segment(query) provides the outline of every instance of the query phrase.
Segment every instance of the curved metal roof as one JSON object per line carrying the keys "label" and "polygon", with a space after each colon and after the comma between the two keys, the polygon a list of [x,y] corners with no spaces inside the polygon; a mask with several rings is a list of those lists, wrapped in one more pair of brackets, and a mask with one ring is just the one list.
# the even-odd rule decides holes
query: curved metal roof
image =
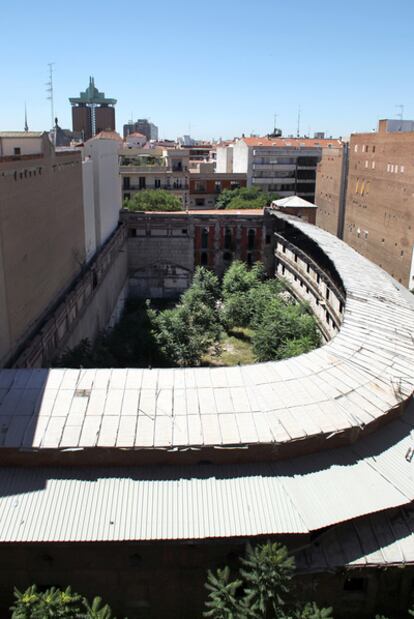
{"label": "curved metal roof", "polygon": [[346,302],[341,330],[328,344],[307,354],[282,361],[228,368],[150,369],[98,369],[0,370],[0,446],[14,448],[58,449],[104,447],[163,449],[196,447],[283,444],[346,433],[353,441],[361,430],[393,413],[411,396],[414,386],[414,307],[400,286],[385,273],[335,237],[320,229],[287,216],[274,214],[290,223],[316,242],[334,264],[346,290]]}

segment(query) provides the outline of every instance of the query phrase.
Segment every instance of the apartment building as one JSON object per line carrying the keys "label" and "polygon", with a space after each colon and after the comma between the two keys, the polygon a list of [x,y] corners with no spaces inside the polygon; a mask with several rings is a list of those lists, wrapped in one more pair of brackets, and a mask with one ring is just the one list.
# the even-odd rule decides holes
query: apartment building
{"label": "apartment building", "polygon": [[349,149],[347,143],[343,143],[341,147],[329,148],[324,148],[322,152],[322,157],[317,167],[316,181],[315,202],[318,207],[316,214],[316,225],[343,239],[343,233],[348,168]]}
{"label": "apartment building", "polygon": [[94,79],[91,75],[87,89],[80,93],[79,97],[71,97],[69,100],[72,106],[72,123],[74,132],[79,132],[85,141],[96,135],[100,132],[106,130],[115,131],[115,109],[116,99],[109,98],[105,97],[105,93],[101,92],[95,87]]}
{"label": "apartment building", "polygon": [[414,288],[414,254],[414,125],[413,121],[380,120],[377,133],[352,134],[350,142],[350,155],[344,233],[344,240],[362,254],[386,270],[401,283],[410,288]]}
{"label": "apartment building", "polygon": [[378,132],[352,134],[350,139],[348,161],[346,149],[341,153],[335,150],[325,151],[318,169],[316,202],[318,206],[317,225],[339,236],[343,227],[343,238],[349,245],[381,267],[410,289],[414,288],[414,144],[414,121],[394,119],[379,120]]}
{"label": "apartment building", "polygon": [[[234,142],[229,148],[232,148],[232,171],[236,173],[247,173],[247,186],[257,186],[268,192],[275,192],[281,197],[296,195],[314,203],[315,193],[316,167],[322,156],[322,149],[341,145],[338,140],[330,139],[244,137]],[[228,164],[228,160],[220,153],[220,158]]]}
{"label": "apartment building", "polygon": [[81,153],[72,149],[55,150],[45,132],[0,132],[0,366],[4,365],[16,352],[21,344],[36,327],[48,309],[79,272],[85,259],[85,229],[82,190],[82,166]]}
{"label": "apartment building", "polygon": [[131,121],[123,126],[123,137],[125,138],[132,133],[140,133],[144,135],[148,141],[153,140],[158,141],[158,127],[147,119],[139,119],[135,122]]}
{"label": "apartment building", "polygon": [[247,180],[246,174],[238,173],[219,173],[214,171],[214,163],[199,163],[197,167],[190,169],[189,179],[190,199],[190,208],[195,210],[202,209],[210,209],[214,207],[221,192],[228,189],[235,189],[246,186]]}
{"label": "apartment building", "polygon": [[138,191],[146,189],[165,189],[180,198],[184,209],[189,208],[189,149],[175,148],[132,148],[124,147],[120,152],[120,172],[122,180],[122,194],[123,200],[129,198]]}

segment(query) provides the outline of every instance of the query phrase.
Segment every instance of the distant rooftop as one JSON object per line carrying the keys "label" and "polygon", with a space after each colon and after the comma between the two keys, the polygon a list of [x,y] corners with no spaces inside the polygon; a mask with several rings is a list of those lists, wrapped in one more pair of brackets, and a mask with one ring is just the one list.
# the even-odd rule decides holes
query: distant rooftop
{"label": "distant rooftop", "polygon": [[243,137],[242,140],[249,146],[280,147],[293,147],[297,148],[302,147],[328,147],[330,146],[341,147],[341,140],[332,138],[333,139],[320,139],[298,138],[278,138],[258,137]]}
{"label": "distant rooftop", "polygon": [[94,78],[91,76],[89,79],[89,85],[87,89],[83,92],[81,92],[79,97],[69,98],[69,100],[72,105],[79,104],[89,105],[93,104],[102,105],[116,105],[117,99],[105,98],[105,93],[99,91],[95,86],[94,82]]}
{"label": "distant rooftop", "polygon": [[92,138],[90,139],[102,139],[113,140],[121,142],[123,142],[123,141],[120,135],[115,131],[104,131],[106,130],[102,131]]}
{"label": "distant rooftop", "polygon": [[45,133],[42,131],[0,131],[0,138],[40,138]]}
{"label": "distant rooftop", "polygon": [[281,208],[305,208],[303,207],[312,208],[317,208],[316,205],[296,195],[295,195],[277,200],[272,201],[271,206]]}

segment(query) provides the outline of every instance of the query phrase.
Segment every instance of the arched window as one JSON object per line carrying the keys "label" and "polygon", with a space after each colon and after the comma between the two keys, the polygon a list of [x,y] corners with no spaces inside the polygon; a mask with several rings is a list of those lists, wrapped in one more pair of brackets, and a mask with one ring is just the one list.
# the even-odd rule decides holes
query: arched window
{"label": "arched window", "polygon": [[255,246],[255,242],[256,232],[254,229],[249,229],[248,234],[248,249],[249,251],[254,250]]}
{"label": "arched window", "polygon": [[201,238],[201,248],[203,249],[207,249],[208,247],[208,245],[209,229],[206,227],[202,229]]}
{"label": "arched window", "polygon": [[224,239],[224,249],[227,250],[231,250],[232,248],[232,233],[230,228],[228,227],[225,228]]}

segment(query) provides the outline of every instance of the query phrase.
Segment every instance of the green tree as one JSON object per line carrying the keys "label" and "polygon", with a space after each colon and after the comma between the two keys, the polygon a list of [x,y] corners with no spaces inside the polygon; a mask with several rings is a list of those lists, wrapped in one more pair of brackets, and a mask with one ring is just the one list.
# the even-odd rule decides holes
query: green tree
{"label": "green tree", "polygon": [[233,210],[250,209],[261,209],[270,204],[270,202],[278,197],[276,194],[271,194],[264,192],[259,187],[244,187],[242,188],[224,190],[220,195],[216,203],[216,207],[220,209],[229,209]]}
{"label": "green tree", "polygon": [[159,189],[155,189],[153,190],[142,190],[134,194],[131,198],[124,201],[124,208],[133,211],[179,211],[183,210],[182,203],[178,197],[165,190]]}
{"label": "green tree", "polygon": [[253,307],[251,299],[252,295],[257,291],[264,278],[264,269],[262,263],[256,263],[250,270],[242,261],[234,261],[228,269],[223,277],[222,290],[224,307],[223,310],[223,320],[227,327],[231,328],[235,326],[249,326]]}
{"label": "green tree", "polygon": [[16,587],[14,591],[15,602],[11,608],[12,614],[11,619],[116,619],[113,615],[111,609],[108,604],[103,604],[100,597],[95,597],[91,605],[86,598],[72,591],[70,586],[64,590],[54,587],[52,587],[43,592],[38,591],[36,585],[32,585],[22,593]]}
{"label": "green tree", "polygon": [[252,337],[253,349],[258,362],[284,358],[291,352],[298,350],[299,342],[288,344],[288,342],[294,340],[301,340],[302,353],[318,346],[320,342],[320,337],[315,320],[305,304],[285,304],[277,298],[268,304]]}
{"label": "green tree", "polygon": [[44,619],[51,618],[78,619],[83,616],[83,602],[82,598],[79,594],[73,593],[69,586],[64,590],[52,587],[44,592],[38,592],[36,585],[33,585],[25,591],[21,592],[16,588],[14,593],[15,597],[15,603],[12,607],[12,619]]}
{"label": "green tree", "polygon": [[158,312],[150,311],[150,316],[153,336],[158,345],[159,350],[166,360],[181,366],[198,365],[202,356],[215,341],[220,337],[221,327],[217,305],[220,294],[219,282],[217,277],[211,272],[203,267],[197,267],[191,287],[182,295],[179,305],[175,308]]}
{"label": "green tree", "polygon": [[257,545],[254,549],[248,545],[245,558],[241,558],[242,565],[233,581],[230,577],[230,569],[226,567],[214,573],[209,571],[205,586],[209,593],[206,602],[206,610],[203,616],[215,619],[332,619],[332,608],[320,608],[313,602],[302,604],[296,600],[292,586],[292,581],[294,574],[294,560],[289,555],[286,547],[278,543],[268,543]]}
{"label": "green tree", "polygon": [[242,584],[242,580],[230,580],[230,570],[228,566],[223,569],[218,569],[216,574],[209,570],[205,586],[210,593],[206,605],[208,610],[204,612],[204,616],[213,619],[238,619],[240,616],[240,601],[237,596],[238,591]]}

